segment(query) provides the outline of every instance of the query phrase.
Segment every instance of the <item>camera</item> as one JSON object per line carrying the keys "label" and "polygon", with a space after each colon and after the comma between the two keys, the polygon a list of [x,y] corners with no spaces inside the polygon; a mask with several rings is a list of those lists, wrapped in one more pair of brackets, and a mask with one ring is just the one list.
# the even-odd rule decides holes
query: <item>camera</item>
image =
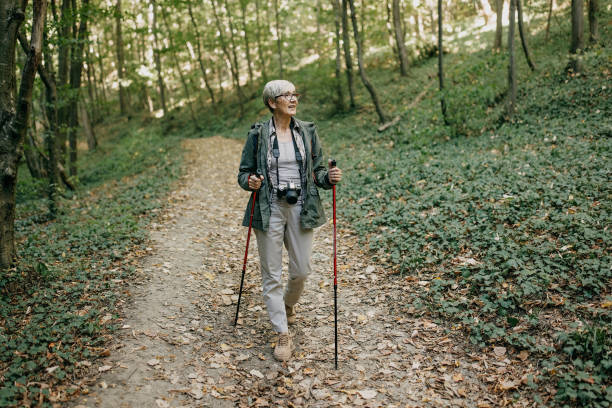
{"label": "camera", "polygon": [[277,193],[277,197],[280,199],[285,198],[288,204],[296,204],[298,200],[301,190],[300,186],[292,182],[288,182],[283,186],[279,186]]}

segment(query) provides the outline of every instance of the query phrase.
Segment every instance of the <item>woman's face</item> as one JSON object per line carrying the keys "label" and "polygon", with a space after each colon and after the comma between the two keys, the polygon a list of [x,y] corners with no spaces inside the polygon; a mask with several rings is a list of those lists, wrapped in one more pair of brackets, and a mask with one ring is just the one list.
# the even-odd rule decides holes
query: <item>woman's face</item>
{"label": "woman's face", "polygon": [[274,109],[274,113],[277,114],[289,116],[293,116],[296,115],[298,102],[298,98],[294,96],[295,92],[295,86],[287,89],[279,95],[274,98],[274,100],[270,100],[269,105]]}

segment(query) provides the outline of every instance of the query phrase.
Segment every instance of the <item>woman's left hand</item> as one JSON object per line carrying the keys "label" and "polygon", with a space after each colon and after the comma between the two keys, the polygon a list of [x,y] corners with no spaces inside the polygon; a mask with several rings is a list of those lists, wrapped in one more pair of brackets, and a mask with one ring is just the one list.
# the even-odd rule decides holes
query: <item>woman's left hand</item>
{"label": "woman's left hand", "polygon": [[329,168],[328,175],[330,183],[335,184],[339,183],[341,181],[342,177],[342,171],[341,169],[337,167]]}

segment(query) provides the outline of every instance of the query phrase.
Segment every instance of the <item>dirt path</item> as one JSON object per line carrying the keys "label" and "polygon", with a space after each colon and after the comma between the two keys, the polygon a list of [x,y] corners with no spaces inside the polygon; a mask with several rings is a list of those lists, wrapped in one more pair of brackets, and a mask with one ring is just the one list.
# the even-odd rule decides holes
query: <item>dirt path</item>
{"label": "dirt path", "polygon": [[[126,309],[127,318],[119,322],[120,329],[110,355],[95,368],[100,373],[73,405],[83,407],[131,407],[338,406],[396,407],[417,406],[496,406],[501,403],[488,390],[495,386],[489,382],[491,368],[483,357],[466,354],[466,344],[446,335],[443,329],[407,307],[409,290],[422,290],[418,284],[391,277],[377,265],[371,263],[356,243],[356,237],[341,229],[339,233],[339,319],[341,350],[338,371],[333,368],[333,323],[331,237],[330,223],[316,231],[312,274],[298,308],[298,321],[294,329],[296,348],[292,362],[279,364],[272,357],[273,336],[262,301],[255,241],[251,245],[240,319],[236,329],[232,325],[247,230],[239,225],[249,194],[237,187],[235,174],[242,146],[238,142],[220,138],[188,140],[188,170],[181,181],[161,224],[152,225],[150,256],[143,259],[142,268],[146,281],[131,288],[132,302]],[[501,356],[494,363],[496,369],[510,363]]]}

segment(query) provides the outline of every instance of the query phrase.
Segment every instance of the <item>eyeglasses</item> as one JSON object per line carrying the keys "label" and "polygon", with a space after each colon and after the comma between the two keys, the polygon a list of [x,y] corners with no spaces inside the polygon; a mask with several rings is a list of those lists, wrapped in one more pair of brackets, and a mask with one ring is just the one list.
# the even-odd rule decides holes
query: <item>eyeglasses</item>
{"label": "eyeglasses", "polygon": [[298,102],[301,96],[301,95],[297,93],[286,93],[284,94],[276,95],[275,98],[283,97],[285,100],[289,101],[293,99],[297,100]]}

